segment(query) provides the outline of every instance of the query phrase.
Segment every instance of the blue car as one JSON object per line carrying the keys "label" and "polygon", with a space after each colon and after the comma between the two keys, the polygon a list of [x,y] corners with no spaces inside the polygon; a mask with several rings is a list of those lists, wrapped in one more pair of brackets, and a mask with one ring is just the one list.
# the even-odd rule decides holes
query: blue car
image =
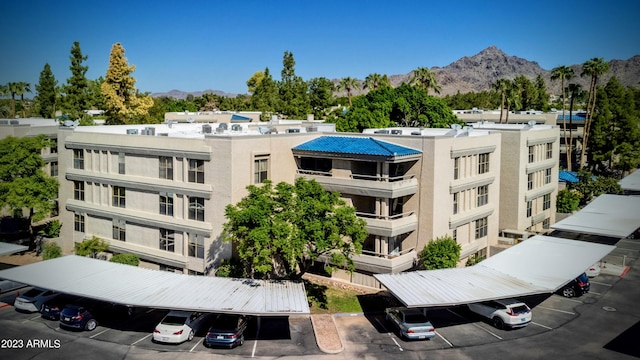
{"label": "blue car", "polygon": [[93,331],[98,325],[98,321],[86,306],[75,304],[69,304],[62,310],[59,317],[60,327],[69,329]]}
{"label": "blue car", "polygon": [[246,330],[248,322],[248,317],[242,315],[226,314],[221,314],[216,316],[212,322],[204,340],[204,345],[207,347],[227,347],[231,348],[242,345],[244,342],[244,331]]}
{"label": "blue car", "polygon": [[588,293],[590,289],[590,283],[588,277],[585,272],[560,289],[557,293],[569,298],[583,295],[584,293]]}
{"label": "blue car", "polygon": [[62,294],[50,300],[49,300],[43,304],[40,311],[41,313],[41,317],[46,319],[59,321],[60,317],[60,314],[63,308],[68,304],[78,301],[78,297],[65,294]]}

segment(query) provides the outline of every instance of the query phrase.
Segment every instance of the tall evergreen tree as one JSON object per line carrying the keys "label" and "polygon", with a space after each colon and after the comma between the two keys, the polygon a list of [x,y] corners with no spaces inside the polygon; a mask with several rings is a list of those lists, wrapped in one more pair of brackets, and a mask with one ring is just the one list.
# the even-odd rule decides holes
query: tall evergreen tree
{"label": "tall evergreen tree", "polygon": [[275,113],[279,103],[278,90],[276,82],[273,79],[268,68],[265,68],[264,77],[257,86],[251,98],[252,107],[257,110],[262,112],[261,119],[264,120],[269,120],[271,116]]}
{"label": "tall evergreen tree", "polygon": [[315,118],[324,119],[326,110],[335,104],[335,100],[333,96],[334,85],[330,80],[324,77],[310,79],[308,83],[309,101]]}
{"label": "tall evergreen tree", "polygon": [[57,82],[51,70],[50,64],[46,63],[39,77],[39,83],[35,86],[37,94],[38,110],[38,115],[45,118],[55,118],[56,104],[56,90]]}
{"label": "tall evergreen tree", "polygon": [[278,84],[278,88],[280,99],[280,107],[279,112],[285,116],[290,117],[305,117],[311,110],[307,93],[307,84],[300,76],[295,75],[295,62],[292,52],[285,51],[283,59],[283,68],[281,72],[281,80]]}
{"label": "tall evergreen tree", "polygon": [[83,117],[84,111],[88,109],[88,103],[87,94],[88,82],[85,75],[88,70],[88,66],[83,65],[83,62],[87,60],[88,56],[82,54],[79,42],[75,41],[71,49],[71,54],[70,58],[71,64],[69,68],[71,72],[71,77],[67,79],[67,83],[64,87],[64,91],[63,112],[68,115],[71,119],[78,119]]}
{"label": "tall evergreen tree", "polygon": [[139,123],[148,115],[148,111],[153,105],[152,97],[138,94],[135,85],[136,80],[131,75],[135,70],[135,66],[129,66],[125,54],[125,50],[119,42],[113,45],[111,51],[109,65],[105,78],[101,85],[101,89],[105,100],[105,112],[107,116],[107,124],[116,124]]}

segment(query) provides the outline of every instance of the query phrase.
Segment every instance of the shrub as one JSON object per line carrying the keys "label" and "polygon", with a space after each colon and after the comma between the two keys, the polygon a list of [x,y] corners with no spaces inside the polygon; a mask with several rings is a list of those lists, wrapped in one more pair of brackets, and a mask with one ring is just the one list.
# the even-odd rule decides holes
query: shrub
{"label": "shrub", "polygon": [[577,210],[579,206],[580,202],[580,196],[575,192],[566,188],[559,191],[557,197],[557,203],[556,205],[558,213],[571,213]]}
{"label": "shrub", "polygon": [[420,253],[420,259],[422,269],[430,270],[456,267],[460,257],[461,247],[454,239],[449,236],[443,236],[430,241],[423,249]]}
{"label": "shrub", "polygon": [[42,254],[43,260],[47,260],[60,257],[62,256],[62,250],[60,246],[56,243],[52,241],[46,241],[42,246]]}
{"label": "shrub", "polygon": [[53,220],[46,223],[42,230],[42,232],[45,237],[52,238],[56,238],[60,236],[60,233],[62,225],[59,220]]}
{"label": "shrub", "polygon": [[139,264],[140,260],[138,256],[134,254],[114,254],[109,261],[111,262],[129,265],[136,266],[140,265]]}
{"label": "shrub", "polygon": [[76,255],[81,256],[88,256],[92,258],[96,258],[99,253],[107,251],[109,248],[109,244],[104,240],[95,236],[94,235],[91,239],[75,244],[74,248]]}

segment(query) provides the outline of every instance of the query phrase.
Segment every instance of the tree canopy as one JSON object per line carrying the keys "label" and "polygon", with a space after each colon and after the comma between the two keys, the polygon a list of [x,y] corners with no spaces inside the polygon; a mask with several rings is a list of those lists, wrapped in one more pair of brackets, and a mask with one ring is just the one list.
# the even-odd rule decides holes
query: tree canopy
{"label": "tree canopy", "polygon": [[38,115],[39,115],[45,118],[54,118],[56,109],[56,90],[57,82],[51,70],[50,64],[46,63],[41,73],[40,72],[39,82],[36,87],[38,106]]}
{"label": "tree canopy", "polygon": [[225,215],[228,220],[224,225],[224,240],[232,242],[244,268],[245,276],[253,278],[282,278],[299,279],[321,255],[329,260],[328,269],[337,266],[353,270],[352,255],[361,253],[363,241],[366,237],[365,222],[355,215],[355,209],[344,202],[336,192],[327,192],[314,180],[298,178],[293,185],[281,181],[274,187],[271,181],[267,180],[259,186],[251,185],[247,187],[249,194],[235,205],[231,204],[226,206]]}
{"label": "tree canopy", "polygon": [[29,223],[31,228],[32,223],[43,219],[55,209],[59,183],[55,178],[50,176],[43,171],[44,161],[41,155],[41,150],[50,143],[43,135],[35,137],[8,137],[0,140],[0,205],[3,210],[8,210],[13,213],[22,214],[23,209],[29,209]]}
{"label": "tree canopy", "polygon": [[420,263],[420,267],[426,270],[431,270],[449,268],[455,268],[460,259],[461,246],[450,236],[443,236],[430,241],[422,250],[419,255]]}

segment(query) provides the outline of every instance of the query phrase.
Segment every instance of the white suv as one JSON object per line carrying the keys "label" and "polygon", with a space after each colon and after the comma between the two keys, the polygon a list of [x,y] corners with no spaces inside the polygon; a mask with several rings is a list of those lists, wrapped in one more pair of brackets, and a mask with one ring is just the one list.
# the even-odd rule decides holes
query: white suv
{"label": "white suv", "polygon": [[468,304],[469,309],[473,312],[491,321],[494,326],[499,329],[524,327],[530,323],[532,319],[532,314],[530,308],[524,303],[515,299],[505,299],[501,300],[495,300],[476,303]]}

